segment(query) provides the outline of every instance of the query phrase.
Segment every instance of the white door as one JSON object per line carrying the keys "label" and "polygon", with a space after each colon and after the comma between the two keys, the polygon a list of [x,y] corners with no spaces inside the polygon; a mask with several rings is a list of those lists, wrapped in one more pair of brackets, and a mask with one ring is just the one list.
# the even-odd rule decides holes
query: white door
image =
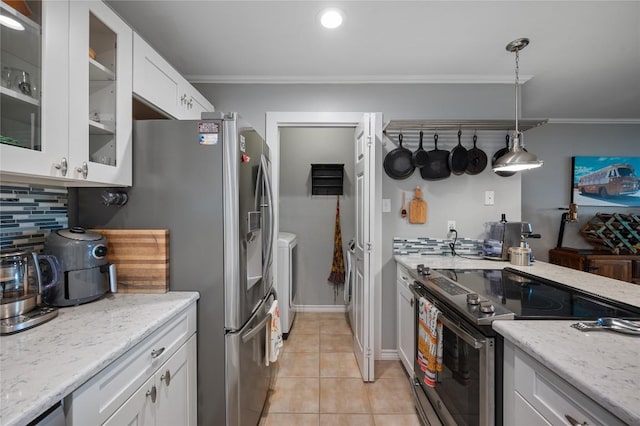
{"label": "white door", "polygon": [[374,339],[374,331],[372,315],[374,311],[374,275],[372,271],[372,246],[374,237],[375,187],[375,114],[365,114],[355,130],[355,170],[356,178],[355,189],[356,197],[355,220],[356,225],[355,266],[355,281],[353,291],[353,314],[354,318],[353,329],[354,333],[353,340],[354,351],[364,382],[374,381],[374,355],[373,351]]}

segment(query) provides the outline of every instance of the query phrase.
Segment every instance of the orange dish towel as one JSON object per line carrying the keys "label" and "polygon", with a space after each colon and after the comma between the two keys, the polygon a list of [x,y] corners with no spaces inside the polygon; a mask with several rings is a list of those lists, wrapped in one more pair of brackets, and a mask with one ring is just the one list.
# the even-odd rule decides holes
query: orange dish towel
{"label": "orange dish towel", "polygon": [[438,319],[439,310],[429,301],[421,297],[419,301],[419,320],[418,343],[418,359],[421,369],[424,373],[424,383],[430,387],[435,387],[438,372],[442,371],[442,356],[443,352],[442,337],[443,333],[442,324]]}

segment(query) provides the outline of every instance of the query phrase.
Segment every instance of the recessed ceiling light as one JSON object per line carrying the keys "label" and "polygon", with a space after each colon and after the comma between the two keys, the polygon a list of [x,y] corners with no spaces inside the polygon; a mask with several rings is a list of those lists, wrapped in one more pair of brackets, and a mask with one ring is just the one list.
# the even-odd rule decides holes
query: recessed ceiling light
{"label": "recessed ceiling light", "polygon": [[321,12],[320,17],[320,21],[322,25],[326,28],[330,29],[334,29],[338,27],[342,24],[343,20],[343,14],[341,10],[335,8],[331,8],[325,10]]}
{"label": "recessed ceiling light", "polygon": [[21,31],[25,29],[23,25],[21,23],[14,19],[10,17],[4,15],[0,15],[0,24],[12,29]]}

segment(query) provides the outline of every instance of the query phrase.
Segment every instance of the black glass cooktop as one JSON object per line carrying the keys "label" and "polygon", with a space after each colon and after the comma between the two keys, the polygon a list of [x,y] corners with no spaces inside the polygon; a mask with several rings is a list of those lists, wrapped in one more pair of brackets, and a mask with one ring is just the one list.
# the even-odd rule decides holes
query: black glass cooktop
{"label": "black glass cooktop", "polygon": [[481,270],[437,269],[436,271],[466,288],[492,301],[496,305],[501,305],[514,313],[517,319],[596,319],[602,317],[619,317],[633,319],[640,319],[640,308],[606,299],[557,283],[507,268],[503,270]]}

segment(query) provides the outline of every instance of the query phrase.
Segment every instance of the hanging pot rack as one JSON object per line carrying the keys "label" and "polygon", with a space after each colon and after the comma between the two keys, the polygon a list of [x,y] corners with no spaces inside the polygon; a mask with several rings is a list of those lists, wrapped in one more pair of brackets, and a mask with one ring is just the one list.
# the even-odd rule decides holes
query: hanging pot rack
{"label": "hanging pot rack", "polygon": [[[514,120],[391,120],[384,126],[383,133],[394,145],[398,145],[398,134],[403,133],[403,144],[408,148],[417,147],[420,131],[425,132],[425,149],[430,150],[433,134],[437,132],[439,136],[439,142],[445,146],[457,143],[457,131],[462,129],[463,137],[463,143],[465,143],[465,134],[470,139],[473,134],[481,135],[484,140],[494,140],[503,143],[506,132],[512,132],[515,127]],[[547,119],[539,120],[519,120],[519,130],[523,132],[548,123]]]}

